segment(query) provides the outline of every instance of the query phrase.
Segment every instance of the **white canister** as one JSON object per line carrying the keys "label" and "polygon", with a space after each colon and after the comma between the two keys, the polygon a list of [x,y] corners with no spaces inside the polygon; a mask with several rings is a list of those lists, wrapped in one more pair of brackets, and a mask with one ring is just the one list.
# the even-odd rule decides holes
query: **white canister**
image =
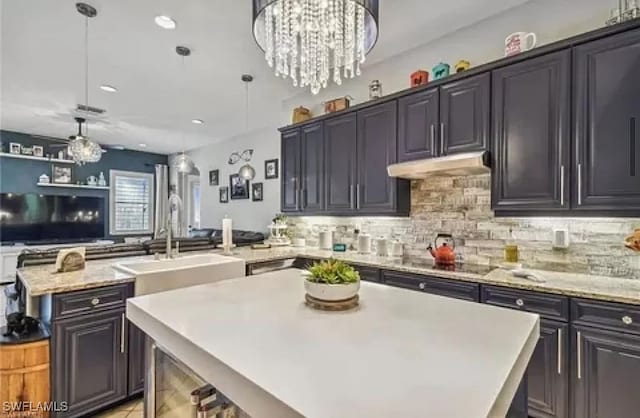
{"label": "white canister", "polygon": [[360,234],[358,238],[358,249],[359,253],[363,254],[367,254],[371,253],[371,236],[367,234]]}
{"label": "white canister", "polygon": [[391,256],[394,257],[403,257],[403,246],[402,242],[395,240],[391,243]]}
{"label": "white canister", "polygon": [[293,246],[298,248],[305,247],[306,245],[306,240],[303,238],[294,238],[292,241]]}
{"label": "white canister", "polygon": [[376,252],[378,256],[381,256],[386,257],[389,255],[389,251],[388,240],[384,238],[380,238],[376,240]]}
{"label": "white canister", "polygon": [[330,231],[323,231],[319,232],[319,248],[325,250],[332,250],[333,244],[333,233]]}

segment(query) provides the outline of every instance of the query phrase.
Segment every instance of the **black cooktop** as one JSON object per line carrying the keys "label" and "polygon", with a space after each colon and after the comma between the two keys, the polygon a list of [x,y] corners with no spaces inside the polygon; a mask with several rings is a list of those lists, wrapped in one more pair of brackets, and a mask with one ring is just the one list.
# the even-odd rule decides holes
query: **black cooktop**
{"label": "black cooktop", "polygon": [[401,261],[403,265],[412,267],[432,269],[437,270],[454,271],[473,274],[486,275],[496,268],[487,265],[483,265],[464,263],[457,263],[454,265],[443,266],[445,265],[436,265],[432,259],[410,258],[405,258]]}

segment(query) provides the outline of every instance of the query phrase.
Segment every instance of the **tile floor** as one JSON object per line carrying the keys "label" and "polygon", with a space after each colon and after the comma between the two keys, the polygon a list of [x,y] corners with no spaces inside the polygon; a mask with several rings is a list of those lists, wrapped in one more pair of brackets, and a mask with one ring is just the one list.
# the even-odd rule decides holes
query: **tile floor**
{"label": "tile floor", "polygon": [[143,399],[136,399],[123,404],[116,407],[110,410],[101,413],[95,416],[98,418],[143,418]]}

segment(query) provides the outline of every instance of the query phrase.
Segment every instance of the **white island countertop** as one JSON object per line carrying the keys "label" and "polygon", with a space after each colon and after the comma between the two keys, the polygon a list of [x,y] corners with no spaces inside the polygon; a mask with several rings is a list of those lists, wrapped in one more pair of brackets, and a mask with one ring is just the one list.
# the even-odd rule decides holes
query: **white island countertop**
{"label": "white island countertop", "polygon": [[299,270],[292,269],[236,279],[128,299],[127,316],[160,345],[227,396],[254,418],[287,417],[331,418],[412,417],[465,418],[504,417],[521,380],[539,335],[539,320],[537,315],[468,302],[370,283],[362,283],[360,307],[352,311],[333,313],[312,310],[303,303],[304,289]]}

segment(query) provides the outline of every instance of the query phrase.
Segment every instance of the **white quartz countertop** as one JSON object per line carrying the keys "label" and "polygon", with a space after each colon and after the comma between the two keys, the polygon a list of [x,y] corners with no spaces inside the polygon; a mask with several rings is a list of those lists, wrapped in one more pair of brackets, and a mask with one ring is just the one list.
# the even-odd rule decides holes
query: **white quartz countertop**
{"label": "white quartz countertop", "polygon": [[509,310],[370,283],[362,283],[360,307],[352,311],[332,313],[313,310],[303,303],[304,291],[300,270],[291,269],[128,299],[126,316],[158,343],[254,417],[282,418],[303,416],[311,418],[429,417],[466,418],[503,417],[521,380],[539,335],[538,315]]}

